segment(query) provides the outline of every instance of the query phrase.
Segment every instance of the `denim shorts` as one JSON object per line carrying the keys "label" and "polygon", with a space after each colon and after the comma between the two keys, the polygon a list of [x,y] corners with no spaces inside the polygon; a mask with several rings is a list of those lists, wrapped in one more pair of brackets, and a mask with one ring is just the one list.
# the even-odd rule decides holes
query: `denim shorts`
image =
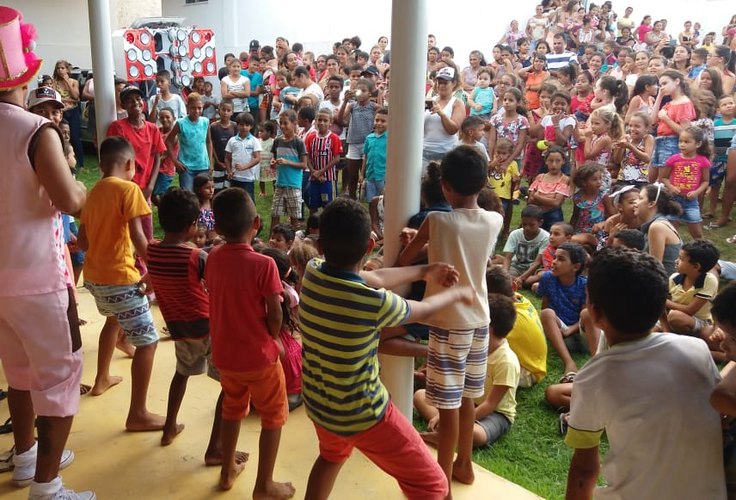
{"label": "denim shorts", "polygon": [[476,421],[476,424],[482,428],[486,436],[484,446],[489,446],[505,434],[510,428],[512,424],[506,416],[498,412],[494,412],[481,419]]}
{"label": "denim shorts", "polygon": [[674,200],[681,205],[683,212],[680,216],[668,216],[668,219],[672,221],[677,221],[684,222],[689,224],[694,223],[701,223],[702,221],[698,199],[689,200],[684,195],[674,195]]}
{"label": "denim shorts", "polygon": [[679,153],[679,136],[661,136],[655,138],[655,148],[650,167],[656,167],[660,168],[664,166],[666,161],[672,156]]}

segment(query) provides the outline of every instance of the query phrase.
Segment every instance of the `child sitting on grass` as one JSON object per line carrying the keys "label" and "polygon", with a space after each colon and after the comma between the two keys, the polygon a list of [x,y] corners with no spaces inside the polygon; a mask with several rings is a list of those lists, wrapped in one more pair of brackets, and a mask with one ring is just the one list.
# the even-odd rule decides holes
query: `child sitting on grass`
{"label": "child sitting on grass", "polygon": [[[347,198],[337,198],[321,214],[319,248],[326,261],[315,259],[308,263],[303,282],[299,314],[303,343],[303,395],[307,413],[315,425],[320,451],[309,477],[306,498],[327,498],[342,466],[356,448],[398,481],[403,492],[410,498],[443,498],[448,492],[447,479],[410,422],[396,409],[378,376],[377,349],[380,329],[413,321],[420,321],[456,302],[471,303],[476,297],[469,287],[452,288],[429,296],[421,302],[405,300],[387,289],[420,279],[429,279],[444,288],[457,282],[458,274],[452,267],[444,264],[381,269],[369,272],[360,272],[364,256],[372,253],[375,243],[370,236],[370,218],[365,208],[358,202]],[[359,309],[365,311],[360,319],[354,312]],[[335,293],[340,293],[340,303],[334,300]]]}
{"label": "child sitting on grass", "polygon": [[587,278],[581,274],[588,256],[582,246],[575,243],[564,243],[557,248],[551,271],[545,272],[540,279],[536,294],[542,298],[541,319],[545,335],[564,363],[564,375],[560,382],[573,382],[577,369],[577,365],[570,354],[570,350],[594,354],[598,341],[597,333],[586,316],[581,315],[586,303],[586,290]]}
{"label": "child sitting on grass", "polygon": [[536,285],[541,277],[542,273],[550,270],[553,262],[556,249],[562,244],[571,241],[574,233],[573,227],[569,224],[562,222],[554,224],[550,230],[549,242],[542,252],[538,253],[534,261],[527,270],[514,280],[515,284],[518,288],[527,287],[531,286],[534,292],[536,289]]}
{"label": "child sitting on grass", "polygon": [[677,262],[677,272],[669,277],[669,292],[670,298],[666,303],[667,316],[663,326],[663,331],[670,331],[676,333],[700,336],[706,339],[712,329],[711,302],[715,297],[718,290],[718,278],[713,274],[709,272],[718,262],[720,251],[708,240],[695,240],[682,245]]}
{"label": "child sitting on grass", "polygon": [[[148,246],[148,269],[151,282],[156,292],[158,303],[172,339],[175,343],[176,371],[170,385],[167,415],[161,440],[161,446],[168,446],[184,428],[184,424],[177,424],[177,417],[186,389],[189,377],[207,373],[209,377],[219,382],[219,374],[211,362],[211,352],[209,332],[209,297],[203,285],[204,269],[208,253],[198,248],[193,248],[188,242],[196,231],[199,208],[197,197],[191,192],[178,188],[172,188],[161,197],[158,214],[160,224],[165,233],[164,240],[152,243]],[[205,455],[205,464],[209,466],[222,464],[220,440],[223,394],[221,391],[216,404],[211,436]],[[236,460],[244,462],[248,459],[247,454],[238,451]]]}
{"label": "child sitting on grass", "polygon": [[667,277],[660,263],[650,255],[632,250],[607,248],[598,253],[590,265],[588,285],[588,308],[595,325],[605,332],[606,339],[611,348],[590,360],[575,378],[566,444],[575,449],[568,474],[567,498],[592,498],[601,468],[599,447],[602,433],[606,434],[609,446],[602,468],[605,484],[596,491],[599,498],[726,498],[720,419],[707,402],[720,377],[704,342],[686,336],[650,333],[664,307],[667,295]]}
{"label": "child sitting on grass", "polygon": [[549,244],[549,233],[541,228],[543,211],[538,205],[528,205],[521,211],[521,227],[511,232],[503,250],[503,266],[512,276],[517,277],[521,276],[529,270],[539,254]]}
{"label": "child sitting on grass", "polygon": [[[492,322],[489,331],[490,336],[487,357],[487,374],[485,379],[483,396],[475,399],[475,422],[473,428],[473,447],[489,446],[502,437],[510,428],[516,416],[516,389],[519,383],[520,371],[520,364],[506,337],[515,325],[516,313],[514,301],[510,298],[497,294],[489,294],[489,309]],[[427,401],[425,389],[419,389],[414,395],[414,406],[418,412],[427,422],[427,432],[422,433],[422,437],[426,443],[437,445],[439,437],[439,411]]]}
{"label": "child sitting on grass", "polygon": [[489,294],[500,295],[507,297],[513,300],[516,311],[516,319],[512,329],[506,337],[511,348],[518,357],[521,366],[519,382],[519,387],[530,387],[544,379],[547,373],[547,345],[539,315],[533,304],[526,297],[515,291],[511,276],[499,266],[493,266],[486,272],[486,281]]}
{"label": "child sitting on grass", "polygon": [[100,144],[100,167],[104,176],[91,190],[81,217],[78,245],[88,253],[84,268],[85,286],[95,299],[98,311],[107,318],[100,334],[96,380],[90,394],[99,395],[122,381],[122,377],[110,375],[109,371],[113,353],[119,338],[118,333],[120,329],[135,348],[133,356],[131,402],[126,422],[126,431],[157,431],[163,428],[165,418],[147,411],[146,400],[158,338],[145,292],[147,287],[135,265],[133,249],[139,258],[146,262],[148,240],[143,231],[143,217],[150,215],[151,210],[140,188],[132,180],[136,172],[134,148],[123,137],[109,137]]}
{"label": "child sitting on grass", "polygon": [[269,247],[278,249],[286,253],[288,253],[294,242],[296,234],[292,227],[286,224],[277,224],[271,228],[271,233],[268,242]]}

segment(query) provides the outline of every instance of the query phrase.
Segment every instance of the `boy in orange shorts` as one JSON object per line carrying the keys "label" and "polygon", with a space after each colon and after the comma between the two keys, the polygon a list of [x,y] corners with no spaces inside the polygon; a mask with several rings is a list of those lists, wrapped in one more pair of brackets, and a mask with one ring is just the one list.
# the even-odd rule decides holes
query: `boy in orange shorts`
{"label": "boy in orange shorts", "polygon": [[291,483],[277,483],[273,481],[273,472],[282,430],[288,415],[287,395],[284,374],[279,358],[278,340],[282,321],[281,299],[282,285],[275,262],[270,258],[254,251],[250,243],[261,225],[254,203],[245,191],[237,188],[228,188],[217,194],[213,201],[216,230],[225,240],[226,244],[216,247],[209,255],[205,269],[205,278],[210,294],[210,328],[213,364],[218,368],[223,393],[221,442],[223,460],[219,486],[225,490],[231,489],[236,478],[244,470],[244,463],[236,460],[236,447],[242,419],[247,416],[251,398],[261,417],[258,472],[253,493],[253,497],[290,498],[296,492]]}

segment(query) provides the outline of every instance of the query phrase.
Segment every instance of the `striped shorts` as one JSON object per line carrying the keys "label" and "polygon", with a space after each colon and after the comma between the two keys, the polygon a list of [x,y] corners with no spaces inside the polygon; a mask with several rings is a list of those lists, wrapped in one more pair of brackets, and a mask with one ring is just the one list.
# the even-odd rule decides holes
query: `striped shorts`
{"label": "striped shorts", "polygon": [[138,284],[124,285],[102,285],[85,281],[84,285],[90,292],[95,299],[96,305],[100,314],[106,317],[115,317],[133,346],[140,347],[152,344],[158,341],[158,336],[150,310],[148,298],[142,294]]}
{"label": "striped shorts", "polygon": [[460,407],[462,398],[477,398],[483,396],[487,367],[489,332],[488,327],[466,330],[446,330],[430,327],[427,366],[426,394],[427,400],[431,405],[439,409],[455,409]]}

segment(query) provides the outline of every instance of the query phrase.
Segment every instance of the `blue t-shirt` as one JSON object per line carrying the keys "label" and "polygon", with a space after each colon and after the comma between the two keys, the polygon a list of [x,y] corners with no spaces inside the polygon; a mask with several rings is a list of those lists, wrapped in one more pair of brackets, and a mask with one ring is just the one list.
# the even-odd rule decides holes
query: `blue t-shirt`
{"label": "blue t-shirt", "polygon": [[[241,70],[241,75],[246,77],[250,79],[250,84],[251,92],[255,91],[258,86],[263,86],[263,78],[260,72],[255,72],[251,73],[247,70]],[[248,102],[251,112],[256,112],[259,108],[259,96],[255,95],[248,98]]]}
{"label": "blue t-shirt", "polygon": [[[300,162],[303,156],[306,156],[306,149],[303,141],[296,136],[290,140],[286,140],[282,137],[279,137],[274,140],[271,151],[274,159],[282,158],[291,162]],[[302,169],[286,165],[277,165],[277,173],[276,186],[302,189]]]}
{"label": "blue t-shirt", "polygon": [[279,96],[282,104],[281,113],[287,110],[294,108],[294,104],[284,99],[287,96],[297,96],[301,89],[294,87],[288,86],[290,87],[284,87],[280,92]]}
{"label": "blue t-shirt", "polygon": [[482,88],[478,87],[474,89],[473,96],[473,101],[477,104],[481,104],[482,106],[481,110],[477,110],[471,107],[470,114],[473,115],[483,115],[491,113],[495,97],[494,91],[492,87]]}
{"label": "blue t-shirt", "polygon": [[580,313],[585,306],[586,302],[586,296],[587,276],[577,276],[574,283],[568,286],[563,285],[555,275],[550,271],[546,271],[542,275],[536,292],[538,296],[547,297],[549,307],[554,310],[560,320],[568,326],[573,325],[579,321]]}
{"label": "blue t-shirt", "polygon": [[377,136],[374,131],[367,136],[364,145],[364,155],[366,159],[366,164],[365,179],[370,180],[376,180],[380,181],[385,179],[386,171],[387,141],[387,132]]}

